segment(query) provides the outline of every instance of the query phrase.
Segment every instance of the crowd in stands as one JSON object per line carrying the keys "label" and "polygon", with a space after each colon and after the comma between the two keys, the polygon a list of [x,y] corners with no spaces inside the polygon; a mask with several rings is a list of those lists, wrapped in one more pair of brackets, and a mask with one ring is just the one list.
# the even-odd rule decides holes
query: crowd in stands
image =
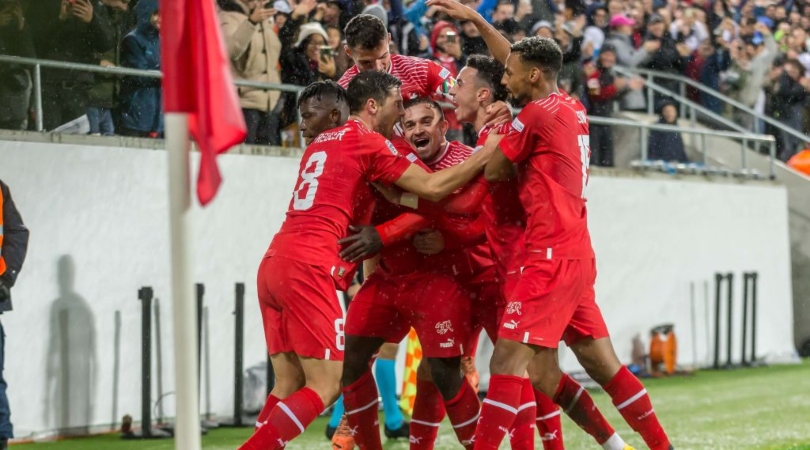
{"label": "crowd in stands", "polygon": [[[608,0],[604,3],[576,0],[460,0],[486,18],[511,42],[533,34],[556,39],[565,53],[559,87],[582,100],[593,116],[612,116],[617,110],[646,111],[648,107],[642,78],[620,76],[614,66],[649,69],[689,77],[799,131],[810,130],[810,35],[810,0]],[[216,0],[221,26],[236,79],[304,86],[316,80],[338,79],[352,64],[343,48],[342,29],[350,18],[359,13],[373,14],[385,22],[392,34],[391,52],[432,59],[455,74],[471,54],[488,52],[482,38],[472,22],[457,22],[419,0]],[[0,0],[0,54],[117,67],[160,70],[158,0]],[[48,131],[86,114],[91,134],[160,137],[163,130],[160,81],[156,78],[96,74],[75,70],[42,68],[44,127]],[[295,94],[242,87],[237,88],[249,130],[247,143],[283,145],[284,130],[295,122]],[[0,63],[0,127],[7,129],[33,129],[32,72],[29,66]],[[765,124],[700,91],[688,89],[689,99],[758,133],[776,134],[780,158],[786,160],[806,144],[799,138],[767,128]],[[592,164],[613,166],[611,128],[592,124]],[[680,137],[657,133],[650,136],[650,149],[664,146],[663,156],[678,161],[687,159]],[[652,105],[663,123],[675,123],[679,106],[665,95],[656,92]],[[679,82],[660,78],[653,81],[661,87],[679,93]],[[450,132],[462,137],[464,129],[453,121]]]}

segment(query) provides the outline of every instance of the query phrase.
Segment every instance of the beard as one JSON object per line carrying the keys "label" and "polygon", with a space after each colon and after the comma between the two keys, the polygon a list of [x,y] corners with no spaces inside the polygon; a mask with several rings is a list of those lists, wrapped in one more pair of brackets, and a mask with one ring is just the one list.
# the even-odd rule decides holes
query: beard
{"label": "beard", "polygon": [[512,106],[517,107],[522,107],[529,103],[530,99],[528,94],[522,94],[516,95],[510,92],[507,100]]}

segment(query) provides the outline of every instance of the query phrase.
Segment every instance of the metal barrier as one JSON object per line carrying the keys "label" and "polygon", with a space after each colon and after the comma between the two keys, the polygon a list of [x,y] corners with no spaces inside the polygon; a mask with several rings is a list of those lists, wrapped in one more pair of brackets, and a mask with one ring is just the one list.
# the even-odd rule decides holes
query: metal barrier
{"label": "metal barrier", "polygon": [[[0,62],[29,66],[33,66],[33,89],[35,113],[35,126],[37,131],[43,131],[43,121],[41,67],[84,71],[89,72],[125,76],[136,76],[154,78],[162,78],[163,74],[159,71],[134,69],[121,67],[104,67],[96,65],[37,59],[4,55],[0,55]],[[235,80],[235,86],[251,87],[261,89],[295,93],[296,95],[303,90],[303,87],[293,85],[270,83],[254,82],[246,80]]]}
{"label": "metal barrier", "polygon": [[[810,137],[804,133],[774,119],[760,114],[751,108],[734,99],[727,96],[696,81],[686,77],[647,69],[625,67],[623,66],[619,68],[626,73],[642,75],[649,80],[654,82],[655,77],[679,82],[679,89],[680,97],[686,98],[686,85],[698,90],[701,92],[712,96],[742,112],[752,117],[755,121],[760,120],[770,125],[779,131],[787,133],[806,142],[810,141]],[[682,103],[680,109],[680,116],[686,118],[686,106]]]}
{"label": "metal barrier", "polygon": [[[705,164],[708,160],[708,148],[706,144],[706,136],[735,139],[741,142],[743,172],[748,170],[745,152],[749,142],[767,143],[770,147],[770,177],[774,178],[775,139],[771,136],[751,134],[748,130],[679,95],[656,84],[650,80],[646,84],[648,92],[648,106],[652,107],[653,91],[671,97],[690,110],[691,128],[657,124],[651,124],[607,117],[589,116],[590,122],[594,124],[640,128],[641,159],[647,160],[647,136],[650,130],[669,131],[690,134],[693,138],[692,146],[701,150]],[[0,63],[6,63],[33,66],[34,100],[36,115],[36,131],[43,131],[41,67],[83,71],[122,76],[137,76],[155,78],[163,78],[160,71],[135,69],[119,67],[104,67],[96,65],[47,60],[0,55]],[[304,87],[294,85],[256,82],[244,80],[236,80],[234,85],[299,94]],[[695,128],[697,111],[738,132],[730,132]],[[617,66],[617,71],[625,75],[633,75],[633,70]],[[700,145],[694,141],[696,136],[700,136]]]}

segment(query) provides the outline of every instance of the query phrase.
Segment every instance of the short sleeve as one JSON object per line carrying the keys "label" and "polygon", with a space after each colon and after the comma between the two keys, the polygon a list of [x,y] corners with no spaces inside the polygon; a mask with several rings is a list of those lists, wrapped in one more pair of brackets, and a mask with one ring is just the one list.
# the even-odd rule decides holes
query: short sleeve
{"label": "short sleeve", "polygon": [[455,83],[455,79],[449,70],[432,61],[428,61],[427,74],[428,72],[427,80],[428,84],[427,91],[431,92],[437,96],[444,98],[449,98],[449,92]]}
{"label": "short sleeve", "polygon": [[524,108],[512,122],[508,132],[500,142],[499,146],[505,157],[514,163],[520,163],[528,158],[536,146],[538,133],[537,129],[545,118],[540,118],[536,112],[541,108],[531,103]]}
{"label": "short sleeve", "polygon": [[400,153],[390,141],[380,136],[373,137],[369,136],[369,143],[366,151],[367,167],[367,176],[370,182],[380,182],[386,185],[393,185],[411,165],[410,161]]}

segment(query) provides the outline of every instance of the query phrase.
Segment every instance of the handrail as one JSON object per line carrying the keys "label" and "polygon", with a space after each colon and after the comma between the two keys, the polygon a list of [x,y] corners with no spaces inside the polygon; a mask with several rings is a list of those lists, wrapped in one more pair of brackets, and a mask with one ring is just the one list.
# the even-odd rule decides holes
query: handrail
{"label": "handrail", "polygon": [[778,129],[806,141],[810,140],[810,137],[804,133],[774,119],[760,114],[751,108],[744,104],[715,90],[684,76],[678,75],[647,69],[622,66],[622,69],[644,75],[676,81],[690,86],[703,92],[711,95],[759,120],[761,120]]}
{"label": "handrail", "polygon": [[[685,105],[692,109],[693,113],[696,111],[727,127],[740,132],[745,133],[750,132],[746,128],[717,114],[710,110],[692,101],[661,86],[650,80],[645,80],[645,87],[671,98],[676,101]],[[614,69],[619,73],[625,76],[629,76],[633,75],[632,71],[624,67],[617,67]],[[693,122],[696,119],[692,117]]]}

